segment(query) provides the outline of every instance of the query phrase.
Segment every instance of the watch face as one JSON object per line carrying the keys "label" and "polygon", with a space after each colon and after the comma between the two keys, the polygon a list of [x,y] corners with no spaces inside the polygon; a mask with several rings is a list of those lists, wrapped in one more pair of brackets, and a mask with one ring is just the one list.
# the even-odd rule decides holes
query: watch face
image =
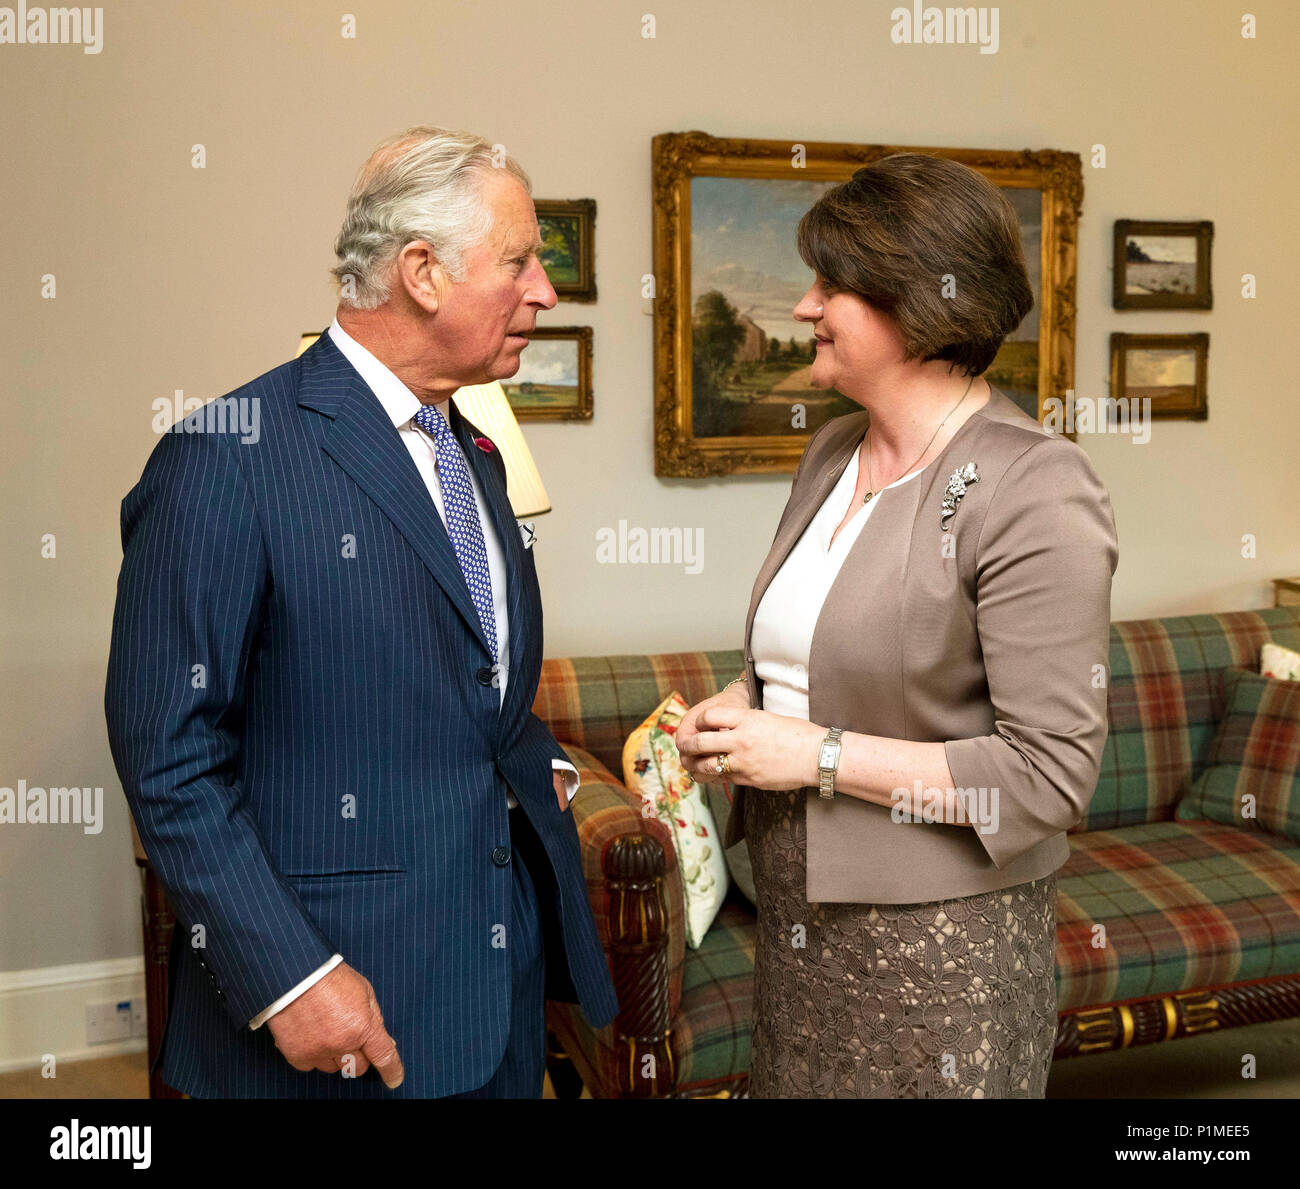
{"label": "watch face", "polygon": [[821,750],[819,762],[819,767],[828,769],[834,767],[836,756],[836,749],[833,745],[824,744]]}

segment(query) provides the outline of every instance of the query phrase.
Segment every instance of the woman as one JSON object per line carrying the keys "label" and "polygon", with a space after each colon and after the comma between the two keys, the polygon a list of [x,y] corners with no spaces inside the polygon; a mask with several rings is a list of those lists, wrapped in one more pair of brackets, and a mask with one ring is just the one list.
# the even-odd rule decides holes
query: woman
{"label": "woman", "polygon": [[800,221],[797,247],[816,279],[793,313],[817,335],[813,386],[837,389],[864,409],[822,425],[805,448],[772,548],[755,584],[745,631],[746,674],[684,717],[676,739],[687,769],[699,781],[732,780],[738,791],[725,842],[748,838],[758,900],[751,1094],[756,1097],[1043,1097],[1055,1038],[1055,873],[1069,856],[1065,831],[1083,816],[1096,783],[1105,735],[1110,586],[1118,555],[1111,502],[1082,448],[1045,430],[981,376],[1033,304],[1014,211],[1000,191],[975,171],[948,159],[896,153],[827,192]]}

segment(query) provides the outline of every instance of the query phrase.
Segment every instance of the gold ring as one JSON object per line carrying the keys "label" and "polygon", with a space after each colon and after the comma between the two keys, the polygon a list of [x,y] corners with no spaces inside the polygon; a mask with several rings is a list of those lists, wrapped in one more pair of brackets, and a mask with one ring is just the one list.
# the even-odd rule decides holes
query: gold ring
{"label": "gold ring", "polygon": [[719,755],[717,762],[717,774],[730,774],[730,768],[729,755],[724,753]]}

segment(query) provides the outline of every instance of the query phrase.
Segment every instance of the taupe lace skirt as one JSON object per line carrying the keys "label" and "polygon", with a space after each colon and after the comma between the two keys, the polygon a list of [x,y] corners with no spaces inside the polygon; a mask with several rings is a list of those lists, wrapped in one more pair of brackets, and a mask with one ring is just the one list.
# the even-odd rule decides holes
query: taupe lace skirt
{"label": "taupe lace skirt", "polygon": [[901,904],[808,903],[806,899],[806,792],[749,791],[745,800],[745,826],[758,900],[753,1033],[749,1093],[754,1098],[1043,1098],[1056,1036],[1055,954],[1056,874],[997,891],[933,903]]}

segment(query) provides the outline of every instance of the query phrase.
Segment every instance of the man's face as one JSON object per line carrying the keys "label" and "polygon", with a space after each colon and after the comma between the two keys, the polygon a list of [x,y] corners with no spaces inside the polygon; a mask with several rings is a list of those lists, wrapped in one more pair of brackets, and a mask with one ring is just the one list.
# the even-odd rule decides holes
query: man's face
{"label": "man's face", "polygon": [[505,170],[490,170],[481,191],[493,215],[493,226],[486,239],[465,252],[466,280],[446,285],[432,325],[440,371],[463,384],[479,384],[514,376],[520,365],[520,355],[527,345],[525,335],[535,328],[537,311],[552,309],[558,300],[538,257],[541,243],[532,199],[516,178]]}

